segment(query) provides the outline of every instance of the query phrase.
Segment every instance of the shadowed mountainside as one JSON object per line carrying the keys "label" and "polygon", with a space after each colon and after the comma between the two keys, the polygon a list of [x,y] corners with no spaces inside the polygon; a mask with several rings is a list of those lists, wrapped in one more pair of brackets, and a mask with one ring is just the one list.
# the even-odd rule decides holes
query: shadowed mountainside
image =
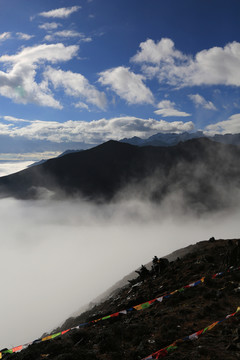
{"label": "shadowed mountainside", "polygon": [[200,210],[210,210],[231,205],[236,198],[240,187],[240,147],[217,143],[203,138],[190,140],[172,147],[139,147],[114,141],[110,141],[94,148],[77,153],[73,153],[57,158],[51,159],[42,164],[5,177],[0,178],[0,193],[1,197],[10,196],[26,199],[31,198],[36,198],[43,193],[52,192],[57,196],[81,196],[86,199],[101,201],[109,201],[122,196],[135,196],[161,203],[169,194],[173,194],[177,200],[179,195],[188,206],[196,207]]}
{"label": "shadowed mountainside", "polygon": [[[154,272],[143,278],[137,277],[134,285],[129,283],[100,304],[77,317],[68,319],[60,328],[56,329],[51,333],[57,333],[87,322],[85,326],[73,329],[50,340],[36,342],[19,353],[5,355],[7,359],[20,360],[39,360],[45,358],[53,360],[140,360],[171,344],[177,340],[184,338],[235,312],[239,306],[240,280],[240,240],[212,240],[199,242],[191,248],[191,252],[181,258],[171,262],[167,267],[159,272]],[[201,359],[231,360],[240,359],[240,337],[239,312],[233,317],[228,319],[200,336],[193,341],[178,342],[173,351],[166,353],[169,358],[178,360]],[[140,309],[134,306],[162,296],[166,296],[161,302],[156,301],[149,305]],[[185,286],[202,279],[197,286]],[[127,308],[126,314],[115,314]],[[234,270],[227,271],[231,263]],[[94,323],[99,317],[103,320]],[[116,315],[109,318],[110,314]],[[220,272],[224,274],[215,275]]]}

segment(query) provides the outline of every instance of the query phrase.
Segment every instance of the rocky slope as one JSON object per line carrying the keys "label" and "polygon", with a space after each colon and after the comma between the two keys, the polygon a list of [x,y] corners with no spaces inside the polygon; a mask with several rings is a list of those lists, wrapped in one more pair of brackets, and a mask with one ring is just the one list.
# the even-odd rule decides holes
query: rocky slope
{"label": "rocky slope", "polygon": [[[128,284],[106,300],[89,311],[82,314],[78,317],[68,319],[61,328],[55,329],[54,334],[87,322],[85,326],[71,330],[50,340],[37,342],[18,353],[4,355],[14,360],[38,360],[46,358],[50,360],[125,360],[131,360],[142,359],[171,344],[177,339],[181,339],[200,330],[217,321],[224,319],[226,315],[234,313],[240,305],[240,240],[211,240],[197,243],[192,250],[181,259],[177,259],[160,271],[149,274],[144,278],[138,277],[133,284]],[[234,316],[229,318],[203,334],[198,339],[177,344],[175,349],[167,354],[169,358],[178,360],[201,359],[227,359],[231,360],[240,359],[240,311]],[[136,310],[134,306],[171,293],[171,297],[166,295],[162,302],[155,301],[143,310]],[[201,280],[196,286],[185,286]],[[127,309],[126,314],[117,312]],[[233,266],[230,271],[226,271],[231,265]],[[117,316],[108,317],[111,313]],[[98,322],[92,321],[101,318]],[[215,276],[218,272],[224,272]]]}

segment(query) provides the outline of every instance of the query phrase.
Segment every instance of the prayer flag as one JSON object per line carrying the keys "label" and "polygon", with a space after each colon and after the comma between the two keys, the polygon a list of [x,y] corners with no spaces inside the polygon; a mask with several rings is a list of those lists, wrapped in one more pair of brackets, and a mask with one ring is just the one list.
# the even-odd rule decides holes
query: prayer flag
{"label": "prayer flag", "polygon": [[69,331],[71,330],[69,328],[68,330],[62,331],[61,334],[63,335]]}
{"label": "prayer flag", "polygon": [[15,347],[11,350],[14,352],[17,352],[22,350],[23,346],[21,344],[20,346]]}
{"label": "prayer flag", "polygon": [[111,317],[115,317],[119,316],[119,312],[113,314],[111,314]]}
{"label": "prayer flag", "polygon": [[52,339],[52,335],[48,335],[50,336],[47,336],[43,338],[42,337],[42,341],[46,341]]}

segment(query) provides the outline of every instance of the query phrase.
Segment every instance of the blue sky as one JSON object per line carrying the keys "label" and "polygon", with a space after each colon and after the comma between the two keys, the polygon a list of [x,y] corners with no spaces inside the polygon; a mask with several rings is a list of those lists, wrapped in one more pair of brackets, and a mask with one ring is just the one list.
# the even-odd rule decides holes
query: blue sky
{"label": "blue sky", "polygon": [[233,132],[240,133],[240,28],[239,24],[240,4],[238,0],[140,0],[67,0],[38,1],[0,0],[0,160],[13,159],[28,160],[51,156],[69,148],[82,148],[109,140],[135,136],[148,137],[158,132],[175,132],[203,130],[209,134]]}

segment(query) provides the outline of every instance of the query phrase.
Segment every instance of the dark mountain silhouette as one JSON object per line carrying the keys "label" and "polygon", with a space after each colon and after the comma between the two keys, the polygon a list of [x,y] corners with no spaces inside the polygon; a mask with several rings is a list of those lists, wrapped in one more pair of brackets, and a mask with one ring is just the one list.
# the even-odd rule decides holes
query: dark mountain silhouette
{"label": "dark mountain silhouette", "polygon": [[67,155],[49,160],[42,164],[5,177],[0,178],[0,196],[12,196],[25,199],[37,197],[43,188],[53,192],[58,196],[81,196],[86,199],[102,201],[109,201],[115,199],[120,193],[124,196],[137,196],[157,202],[164,201],[169,194],[179,195],[183,200],[185,204],[202,210],[219,208],[231,205],[237,198],[240,185],[240,148],[236,146],[223,144],[201,138],[187,141],[172,147],[140,147],[114,141],[110,141],[91,149]]}
{"label": "dark mountain silhouette", "polygon": [[[172,344],[179,339],[184,339],[188,336],[220,320],[225,319],[227,315],[235,313],[239,306],[240,280],[240,240],[216,240],[210,237],[209,241],[202,241],[191,247],[191,251],[187,250],[187,254],[172,261],[159,271],[155,266],[152,271],[145,276],[136,276],[135,280],[114,292],[104,301],[77,317],[70,318],[60,327],[54,330],[52,335],[86,323],[85,325],[58,336],[53,339],[44,341],[40,339],[17,354],[6,354],[3,358],[17,360],[39,360],[44,358],[55,360],[129,360],[142,359],[155,352]],[[192,341],[188,340],[176,343],[173,350],[167,352],[167,358],[179,360],[208,359],[220,360],[235,360],[240,358],[240,311],[234,316],[229,318],[210,329]],[[135,306],[163,296],[164,300],[154,302],[143,310],[136,309]],[[198,286],[187,286],[196,282]],[[126,309],[126,313],[118,313]]]}
{"label": "dark mountain silhouette", "polygon": [[[83,151],[82,149],[80,150],[74,150],[68,149],[70,150],[66,150],[57,156],[57,157],[61,157],[66,155],[72,153]],[[35,162],[32,164],[28,166],[28,168],[38,165],[40,165],[46,162],[47,161],[46,159],[42,159],[42,160]]]}
{"label": "dark mountain silhouette", "polygon": [[205,135],[202,131],[198,131],[193,133],[184,132],[179,134],[175,133],[158,133],[153,135],[146,139],[138,138],[140,137],[125,138],[119,141],[134,145],[141,146],[173,146],[179,144],[177,143],[197,138],[205,137],[217,142],[219,142],[227,144],[240,145],[240,134],[223,134],[225,135],[216,134],[213,136],[209,136]]}

